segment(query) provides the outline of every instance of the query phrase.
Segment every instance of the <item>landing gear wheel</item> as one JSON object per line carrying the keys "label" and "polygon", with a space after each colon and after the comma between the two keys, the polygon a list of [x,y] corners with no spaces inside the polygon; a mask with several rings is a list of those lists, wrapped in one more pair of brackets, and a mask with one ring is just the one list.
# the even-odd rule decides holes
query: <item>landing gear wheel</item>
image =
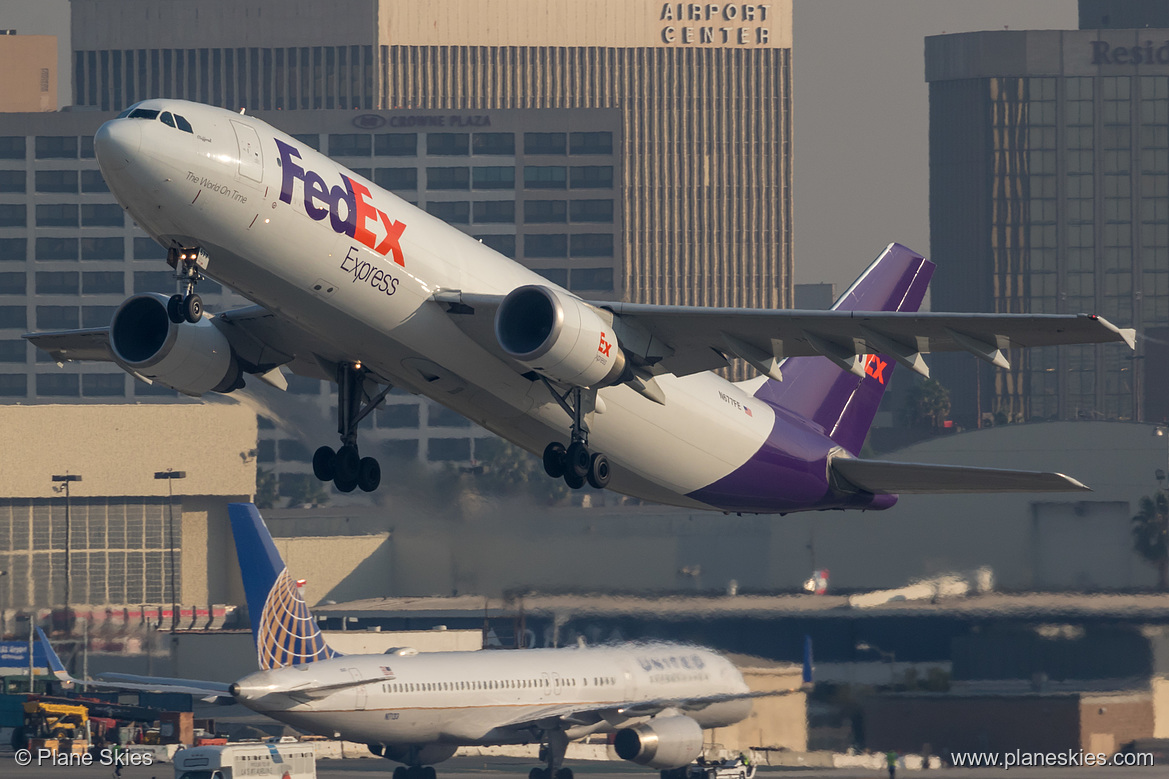
{"label": "landing gear wheel", "polygon": [[436,769],[432,766],[424,766],[421,770],[421,779],[436,779]]}
{"label": "landing gear wheel", "polygon": [[572,489],[581,489],[584,485],[587,479],[583,476],[579,476],[571,471],[566,471],[563,477],[568,487]]}
{"label": "landing gear wheel", "polygon": [[186,296],[183,300],[182,310],[184,318],[190,323],[194,324],[201,320],[203,312],[203,304],[201,298],[198,294],[193,293]]}
{"label": "landing gear wheel", "polygon": [[556,771],[556,779],[574,779],[574,775],[571,769],[566,767],[562,767]]}
{"label": "landing gear wheel", "polygon": [[611,473],[609,462],[606,456],[601,453],[595,453],[591,457],[587,478],[590,485],[597,489],[604,489],[610,481]]}
{"label": "landing gear wheel", "polygon": [[348,493],[352,492],[356,489],[357,485],[356,479],[350,480],[346,480],[341,477],[341,474],[334,477],[333,483],[337,490],[343,493]]}
{"label": "landing gear wheel", "polygon": [[168,317],[172,323],[177,324],[181,323],[185,318],[183,310],[183,296],[179,294],[175,294],[168,299],[167,308]]}
{"label": "landing gear wheel", "polygon": [[581,477],[582,479],[589,473],[590,457],[587,446],[582,441],[575,441],[569,445],[566,451],[565,458],[565,473]]}
{"label": "landing gear wheel", "polygon": [[332,481],[336,473],[335,468],[336,454],[332,448],[328,446],[321,446],[315,452],[312,459],[313,471],[316,478],[321,481]]}
{"label": "landing gear wheel", "polygon": [[334,460],[334,478],[339,482],[352,482],[355,486],[358,479],[361,459],[356,446],[349,444],[339,449]]}
{"label": "landing gear wheel", "polygon": [[545,768],[539,767],[533,767],[529,773],[529,779],[547,779],[548,772]]}
{"label": "landing gear wheel", "polygon": [[407,779],[422,779],[422,766],[408,766],[406,772]]}
{"label": "landing gear wheel", "polygon": [[553,478],[559,478],[563,476],[566,471],[566,450],[563,444],[556,442],[551,442],[545,449],[543,453],[543,466],[547,474]]}
{"label": "landing gear wheel", "polygon": [[401,765],[394,768],[393,775],[393,779],[407,779],[407,768]]}
{"label": "landing gear wheel", "polygon": [[371,457],[365,457],[360,460],[358,469],[357,484],[363,492],[371,492],[377,489],[380,483],[381,477],[380,465],[377,460]]}

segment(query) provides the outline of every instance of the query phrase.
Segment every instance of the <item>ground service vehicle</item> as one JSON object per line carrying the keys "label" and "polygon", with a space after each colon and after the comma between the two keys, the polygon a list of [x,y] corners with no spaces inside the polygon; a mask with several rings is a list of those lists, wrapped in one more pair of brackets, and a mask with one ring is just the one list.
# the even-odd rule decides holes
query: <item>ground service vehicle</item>
{"label": "ground service vehicle", "polygon": [[277,779],[316,779],[315,752],[311,746],[295,744],[250,743],[195,747],[181,750],[174,755],[175,779],[233,779],[239,777],[273,777]]}

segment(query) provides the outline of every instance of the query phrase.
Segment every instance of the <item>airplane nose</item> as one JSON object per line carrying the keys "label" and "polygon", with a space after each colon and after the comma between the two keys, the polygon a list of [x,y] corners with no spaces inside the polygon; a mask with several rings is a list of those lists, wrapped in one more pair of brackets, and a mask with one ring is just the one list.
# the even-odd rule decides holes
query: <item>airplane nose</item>
{"label": "airplane nose", "polygon": [[100,127],[94,138],[95,153],[102,168],[111,171],[121,170],[129,166],[141,146],[141,120],[120,119],[107,122]]}

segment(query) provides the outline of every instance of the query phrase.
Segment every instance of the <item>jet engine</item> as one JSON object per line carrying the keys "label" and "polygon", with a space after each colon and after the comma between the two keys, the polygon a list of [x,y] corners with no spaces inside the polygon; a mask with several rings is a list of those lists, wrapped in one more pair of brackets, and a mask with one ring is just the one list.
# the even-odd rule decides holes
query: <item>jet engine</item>
{"label": "jet engine", "polygon": [[241,369],[225,335],[206,317],[193,324],[184,321],[177,324],[171,321],[167,312],[168,297],[158,293],[144,293],[130,297],[119,306],[111,321],[109,341],[115,359],[126,370],[186,394],[196,396],[209,392],[229,392],[241,386]]}
{"label": "jet engine", "polygon": [[498,342],[505,352],[530,369],[558,382],[581,387],[602,387],[619,383],[625,370],[625,358],[612,328],[602,317],[598,310],[577,298],[541,285],[527,285],[514,290],[503,299],[495,318],[495,331]]}
{"label": "jet engine", "polygon": [[701,727],[695,720],[684,716],[657,717],[649,721],[618,730],[615,736],[614,746],[619,758],[661,770],[678,768],[687,765],[699,756],[703,747],[703,735]]}

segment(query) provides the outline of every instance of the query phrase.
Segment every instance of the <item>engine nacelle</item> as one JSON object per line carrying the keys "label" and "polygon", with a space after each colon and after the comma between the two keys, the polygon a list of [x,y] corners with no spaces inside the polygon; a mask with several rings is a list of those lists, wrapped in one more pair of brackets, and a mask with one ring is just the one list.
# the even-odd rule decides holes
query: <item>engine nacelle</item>
{"label": "engine nacelle", "polygon": [[684,716],[657,717],[647,722],[618,730],[614,742],[615,752],[623,759],[660,770],[678,768],[687,765],[698,757],[703,748],[703,735],[701,726],[693,719]]}
{"label": "engine nacelle", "polygon": [[144,293],[130,297],[119,306],[111,321],[109,340],[114,357],[123,368],[183,393],[197,396],[209,392],[228,392],[240,386],[241,370],[225,335],[207,317],[194,324],[185,321],[178,324],[171,321],[167,312],[167,296],[157,293]]}
{"label": "engine nacelle", "polygon": [[583,387],[603,387],[618,383],[625,369],[625,358],[613,330],[593,307],[574,297],[541,285],[527,285],[514,290],[505,297],[495,316],[495,331],[498,342],[505,352],[527,367],[549,378],[566,384]]}

